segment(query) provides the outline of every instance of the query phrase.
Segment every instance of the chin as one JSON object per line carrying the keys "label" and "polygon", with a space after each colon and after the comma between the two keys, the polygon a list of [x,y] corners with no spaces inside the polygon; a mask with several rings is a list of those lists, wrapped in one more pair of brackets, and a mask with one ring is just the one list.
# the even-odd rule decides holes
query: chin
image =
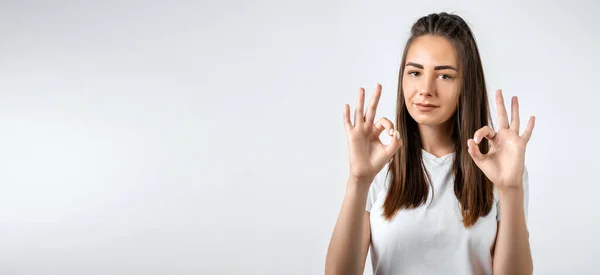
{"label": "chin", "polygon": [[444,121],[432,119],[415,119],[415,120],[419,125],[432,126],[438,126],[444,123],[442,122]]}
{"label": "chin", "polygon": [[410,116],[420,125],[433,126],[438,126],[442,124],[448,120],[442,117],[429,114],[428,115],[420,114],[413,115],[413,114],[409,112]]}

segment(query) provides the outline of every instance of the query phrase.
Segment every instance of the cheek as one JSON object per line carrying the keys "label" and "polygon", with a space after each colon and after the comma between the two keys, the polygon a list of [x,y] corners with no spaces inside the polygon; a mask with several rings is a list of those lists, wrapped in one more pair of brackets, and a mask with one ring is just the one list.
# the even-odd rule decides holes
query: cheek
{"label": "cheek", "polygon": [[411,99],[414,95],[416,90],[414,88],[408,81],[404,80],[402,83],[402,87],[405,103]]}
{"label": "cheek", "polygon": [[410,104],[412,100],[414,93],[411,93],[410,90],[408,90],[404,89],[404,103],[406,107],[410,110],[411,106]]}
{"label": "cheek", "polygon": [[447,103],[457,103],[458,101],[459,95],[459,91],[455,84],[448,83],[444,83],[439,86],[438,87],[438,91],[440,91],[440,96],[443,101]]}
{"label": "cheek", "polygon": [[457,110],[458,106],[458,96],[456,96],[454,95],[449,97],[444,101],[448,103],[445,104],[445,113],[450,116],[451,115]]}
{"label": "cheek", "polygon": [[452,86],[447,86],[443,87],[439,87],[442,92],[440,92],[440,98],[444,103],[444,115],[452,115],[457,108],[458,104],[459,95],[458,90],[456,87]]}

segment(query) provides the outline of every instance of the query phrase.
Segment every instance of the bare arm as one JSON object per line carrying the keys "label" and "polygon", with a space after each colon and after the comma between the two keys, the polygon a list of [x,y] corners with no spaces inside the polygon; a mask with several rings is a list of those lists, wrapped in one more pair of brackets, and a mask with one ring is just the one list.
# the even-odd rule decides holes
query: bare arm
{"label": "bare arm", "polygon": [[[354,125],[350,119],[350,106],[345,103],[343,112],[344,122],[344,127],[347,139],[349,152],[349,177],[346,187],[346,191],[340,212],[331,238],[326,257],[325,274],[362,274],[363,272],[370,241],[370,224],[369,220],[370,214],[366,210],[367,199],[370,186],[377,175],[385,165],[396,153],[402,144],[399,133],[389,119],[383,117],[374,123],[377,106],[381,92],[381,85],[377,84],[365,115],[364,108],[365,89],[360,87],[357,103],[357,107],[354,113]],[[390,144],[384,145],[379,138],[384,129],[391,138]]]}
{"label": "bare arm", "polygon": [[533,274],[533,265],[529,242],[529,234],[526,227],[526,222],[524,212],[524,192],[522,188],[515,188],[500,192],[500,207],[501,219],[498,224],[498,230],[494,252],[493,263],[493,274],[508,274],[512,275],[525,274]]}
{"label": "bare arm", "polygon": [[363,274],[367,255],[370,242],[370,223],[369,221],[370,213],[365,210],[369,184],[366,184],[360,180],[350,178],[347,183],[345,195],[340,213],[334,229],[327,253],[326,259],[325,274]]}
{"label": "bare arm", "polygon": [[[497,132],[488,126],[483,127],[474,133],[474,138],[468,140],[469,152],[473,160],[489,180],[493,182],[498,191],[499,197],[501,218],[499,222],[493,256],[493,274],[533,274],[533,265],[525,216],[525,181],[527,175],[524,163],[527,144],[530,139],[535,123],[535,117],[531,116],[524,131],[521,135],[519,129],[520,122],[518,98],[514,95],[511,100],[511,120],[509,125],[507,112],[501,90],[496,90],[496,109],[498,113],[498,128]],[[485,138],[491,142],[490,150],[485,154],[481,153],[477,145]]]}

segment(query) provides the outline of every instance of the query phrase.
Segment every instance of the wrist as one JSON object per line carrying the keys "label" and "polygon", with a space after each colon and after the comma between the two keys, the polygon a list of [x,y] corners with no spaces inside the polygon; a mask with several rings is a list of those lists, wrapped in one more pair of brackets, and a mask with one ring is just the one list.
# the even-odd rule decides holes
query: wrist
{"label": "wrist", "polygon": [[374,179],[375,178],[369,177],[358,177],[350,176],[348,179],[346,188],[349,190],[356,191],[368,191],[369,188]]}
{"label": "wrist", "polygon": [[522,184],[518,184],[520,185],[512,186],[507,186],[500,188],[498,188],[498,193],[501,200],[504,198],[511,198],[515,197],[518,198],[522,198],[524,194],[524,190]]}

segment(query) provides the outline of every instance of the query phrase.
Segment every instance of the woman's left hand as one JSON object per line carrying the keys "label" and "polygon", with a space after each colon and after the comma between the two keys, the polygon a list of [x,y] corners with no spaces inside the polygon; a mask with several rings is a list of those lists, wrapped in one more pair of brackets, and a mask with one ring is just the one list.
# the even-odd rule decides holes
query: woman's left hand
{"label": "woman's left hand", "polygon": [[[532,133],[535,122],[535,116],[530,117],[526,129],[522,135],[519,135],[519,128],[520,124],[518,98],[512,97],[511,107],[512,111],[510,125],[508,121],[508,117],[501,90],[497,90],[496,95],[496,103],[498,115],[498,131],[496,132],[487,125],[475,132],[474,138],[468,140],[469,152],[475,163],[483,172],[495,185],[500,190],[505,190],[514,187],[522,187],[524,170],[524,162],[526,147]],[[490,141],[491,147],[487,154],[482,154],[477,145],[484,137]]]}

